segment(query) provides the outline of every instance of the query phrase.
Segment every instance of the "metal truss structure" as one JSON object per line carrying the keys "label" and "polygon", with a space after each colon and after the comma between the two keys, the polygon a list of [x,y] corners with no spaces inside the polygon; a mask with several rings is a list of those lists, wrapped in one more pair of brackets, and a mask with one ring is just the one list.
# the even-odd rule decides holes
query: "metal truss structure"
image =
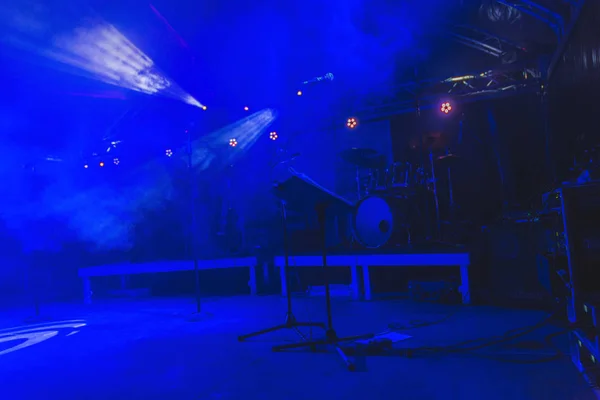
{"label": "metal truss structure", "polygon": [[493,0],[499,5],[510,8],[546,24],[556,36],[556,48],[550,59],[543,67],[541,61],[536,61],[536,67],[524,66],[524,62],[536,58],[521,44],[472,25],[455,25],[446,29],[445,34],[456,42],[497,58],[501,67],[487,71],[459,76],[422,81],[408,82],[397,87],[394,96],[366,102],[355,103],[353,108],[360,117],[368,119],[378,119],[415,110],[417,106],[421,109],[427,109],[449,99],[463,103],[488,98],[507,96],[528,91],[541,91],[550,79],[558,61],[563,53],[571,33],[586,0],[554,0],[563,10],[567,8],[570,12],[561,14],[530,0]]}
{"label": "metal truss structure", "polygon": [[[542,71],[550,79],[556,64],[560,58],[568,41],[574,26],[578,19],[586,0],[552,0],[563,9],[567,6],[568,12],[562,14],[530,0],[494,0],[495,4],[510,8],[541,22],[549,27],[556,37],[556,47],[546,71]],[[522,54],[529,51],[519,44],[495,34],[491,33],[472,25],[458,25],[450,28],[447,33],[453,40],[461,44],[499,58],[505,65],[519,60]]]}
{"label": "metal truss structure", "polygon": [[512,95],[526,91],[539,91],[542,85],[541,72],[537,69],[514,66],[508,68],[486,71],[474,74],[422,81],[409,82],[399,86],[396,91],[396,95],[392,97],[365,104],[356,104],[357,115],[366,120],[379,119],[416,110],[417,105],[421,110],[439,106],[442,102],[450,100],[454,102],[463,103],[484,99]]}

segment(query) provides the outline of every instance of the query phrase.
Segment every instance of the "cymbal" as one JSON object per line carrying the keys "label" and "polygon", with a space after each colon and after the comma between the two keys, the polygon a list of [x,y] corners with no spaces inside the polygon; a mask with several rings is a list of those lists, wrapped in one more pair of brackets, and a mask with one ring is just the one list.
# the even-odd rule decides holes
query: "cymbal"
{"label": "cymbal", "polygon": [[443,155],[436,158],[437,161],[453,161],[457,160],[461,158],[459,155],[451,153],[448,154],[444,155]]}
{"label": "cymbal", "polygon": [[350,148],[339,153],[341,158],[345,161],[356,166],[364,168],[378,168],[385,165],[385,156],[384,156],[375,150],[366,148]]}

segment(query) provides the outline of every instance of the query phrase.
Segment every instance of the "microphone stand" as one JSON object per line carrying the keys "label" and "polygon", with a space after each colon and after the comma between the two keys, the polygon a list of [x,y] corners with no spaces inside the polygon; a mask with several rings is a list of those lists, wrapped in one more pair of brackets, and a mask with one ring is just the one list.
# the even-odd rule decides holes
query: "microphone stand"
{"label": "microphone stand", "polygon": [[[318,200],[315,209],[317,215],[319,224],[323,273],[324,280],[327,320],[326,337],[322,339],[291,344],[274,346],[272,350],[276,352],[293,349],[304,348],[309,348],[314,352],[317,348],[323,346],[329,349],[333,349],[341,357],[349,371],[356,371],[356,364],[350,360],[341,346],[341,344],[355,342],[355,341],[372,339],[375,334],[365,334],[353,336],[339,337],[333,325],[331,294],[329,278],[329,269],[327,265],[327,236],[326,223],[327,211],[331,209],[332,203],[327,200]],[[337,117],[334,112],[332,119],[331,130],[331,134],[335,134],[337,122]]]}
{"label": "microphone stand", "polygon": [[188,166],[190,190],[190,225],[190,253],[194,266],[195,290],[196,310],[194,314],[197,317],[202,315],[201,293],[200,286],[199,261],[197,251],[197,226],[196,203],[196,194],[197,192],[194,178],[191,129],[188,129],[188,141],[187,145],[188,157]]}
{"label": "microphone stand", "polygon": [[[282,229],[284,260],[284,274],[286,293],[287,310],[285,316],[284,323],[239,336],[238,341],[242,342],[250,338],[285,329],[292,329],[304,342],[309,339],[298,329],[301,327],[316,327],[325,329],[325,324],[317,322],[306,322],[298,321],[293,311],[292,302],[291,279],[290,275],[291,273],[289,263],[289,236],[287,220],[287,213],[286,202],[280,199],[280,212]],[[300,155],[296,153],[286,160],[278,162],[271,166],[271,170],[279,165],[290,162]]]}
{"label": "microphone stand", "polygon": [[[342,337],[338,336],[333,324],[330,284],[329,279],[329,269],[327,265],[326,216],[329,204],[322,202],[316,206],[320,230],[320,238],[322,249],[322,259],[324,275],[327,321],[327,325],[325,338],[311,341],[275,346],[271,349],[275,352],[301,348],[309,348],[314,352],[319,346],[323,346],[334,349],[342,359],[349,371],[356,371],[356,364],[350,360],[341,346],[341,344],[354,342],[360,340],[366,340],[374,338],[374,334],[365,334],[353,336]],[[290,292],[288,287],[288,293]]]}
{"label": "microphone stand", "polygon": [[292,307],[292,292],[290,286],[289,248],[289,238],[287,226],[287,220],[286,203],[282,200],[280,203],[282,226],[283,241],[284,257],[284,271],[287,291],[286,289],[287,310],[284,323],[237,337],[240,342],[250,338],[285,329],[291,329],[298,334],[301,339],[306,342],[308,340],[304,334],[299,329],[299,327],[317,327],[325,329],[325,324],[316,322],[302,322],[298,321],[293,312]]}
{"label": "microphone stand", "polygon": [[[28,289],[33,292],[32,295],[33,299],[34,314],[25,319],[25,323],[33,323],[46,322],[50,320],[50,318],[42,316],[41,311],[41,298],[40,294],[41,286],[41,274],[39,261],[39,257],[36,251],[30,248],[26,253],[27,266],[26,270]],[[35,188],[36,170],[36,164],[32,164],[25,167],[31,172],[30,177],[33,189]]]}

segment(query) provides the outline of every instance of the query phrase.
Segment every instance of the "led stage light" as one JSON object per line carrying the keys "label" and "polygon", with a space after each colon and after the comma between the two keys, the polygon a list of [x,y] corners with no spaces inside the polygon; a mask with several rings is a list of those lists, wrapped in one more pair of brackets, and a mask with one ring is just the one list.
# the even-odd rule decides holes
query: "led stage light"
{"label": "led stage light", "polygon": [[353,129],[357,127],[358,123],[358,121],[356,118],[352,117],[351,117],[347,119],[346,125],[349,129]]}
{"label": "led stage light", "polygon": [[452,106],[451,106],[450,102],[445,102],[441,104],[440,111],[446,114],[447,114],[452,110]]}

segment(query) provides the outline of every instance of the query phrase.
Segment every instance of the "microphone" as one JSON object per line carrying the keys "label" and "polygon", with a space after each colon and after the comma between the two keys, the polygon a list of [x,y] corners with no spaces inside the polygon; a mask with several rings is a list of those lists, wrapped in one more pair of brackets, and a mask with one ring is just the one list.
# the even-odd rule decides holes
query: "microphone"
{"label": "microphone", "polygon": [[[277,162],[271,167],[272,169],[279,165],[281,165],[289,163],[293,161],[300,156],[301,156],[301,153],[297,152],[299,153],[294,153],[286,159],[282,160]],[[280,149],[280,152],[284,151],[282,150],[284,149]]]}
{"label": "microphone", "polygon": [[335,76],[331,73],[327,73],[327,74],[307,80],[301,83],[304,85],[308,85],[317,83],[325,81],[333,81],[334,77]]}

